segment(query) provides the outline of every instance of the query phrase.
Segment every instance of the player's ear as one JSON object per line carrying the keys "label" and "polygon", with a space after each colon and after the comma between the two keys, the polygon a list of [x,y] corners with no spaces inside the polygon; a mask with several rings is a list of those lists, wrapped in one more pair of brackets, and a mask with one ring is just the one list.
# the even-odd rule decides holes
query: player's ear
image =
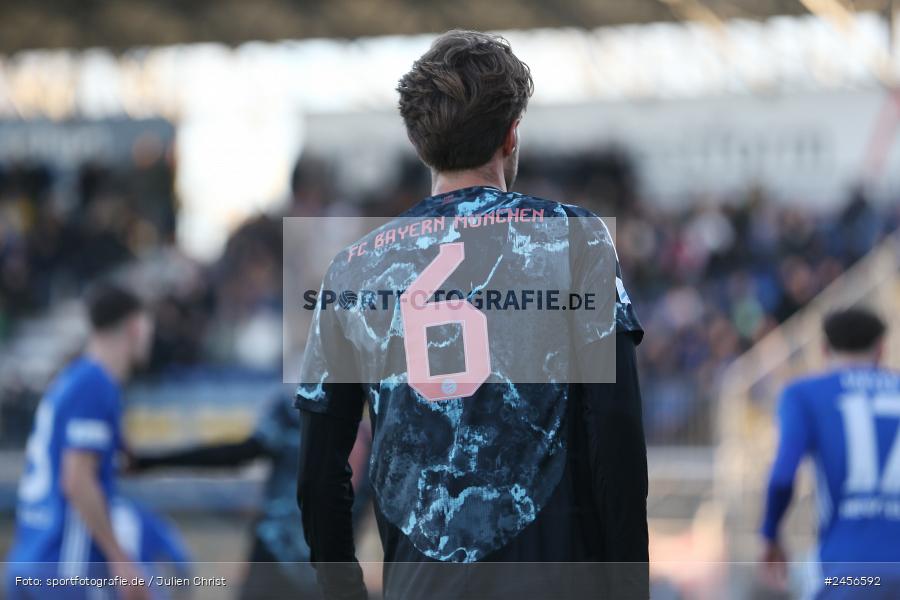
{"label": "player's ear", "polygon": [[502,146],[503,156],[509,156],[517,150],[518,144],[518,128],[521,118],[516,118],[511,124],[507,132]]}
{"label": "player's ear", "polygon": [[128,317],[127,321],[124,323],[129,339],[136,343],[140,341],[145,335],[146,323],[147,315],[143,312],[136,312]]}
{"label": "player's ear", "polygon": [[874,364],[879,365],[880,364],[884,355],[885,341],[884,335],[877,342],[874,349],[873,356]]}

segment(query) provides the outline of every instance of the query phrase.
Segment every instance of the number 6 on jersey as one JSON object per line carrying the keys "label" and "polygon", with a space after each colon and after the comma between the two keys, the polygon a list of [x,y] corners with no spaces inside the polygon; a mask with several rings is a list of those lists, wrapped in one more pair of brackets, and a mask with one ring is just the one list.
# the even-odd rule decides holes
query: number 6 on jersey
{"label": "number 6 on jersey", "polygon": [[[426,302],[465,258],[464,243],[441,244],[438,255],[400,297],[408,379],[409,385],[425,398],[432,401],[470,396],[486,381],[491,371],[487,322],[486,316],[466,300],[446,300],[430,303]],[[458,373],[431,375],[429,362],[427,334],[428,327],[457,323],[461,326],[466,370]]]}

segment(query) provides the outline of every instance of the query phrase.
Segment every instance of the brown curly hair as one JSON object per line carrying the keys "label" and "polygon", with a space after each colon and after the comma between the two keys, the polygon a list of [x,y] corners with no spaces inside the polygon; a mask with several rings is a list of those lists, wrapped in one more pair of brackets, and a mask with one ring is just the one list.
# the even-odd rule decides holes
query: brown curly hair
{"label": "brown curly hair", "polygon": [[422,160],[437,171],[453,171],[475,168],[487,163],[502,143],[510,125],[522,115],[533,92],[533,83],[528,66],[514,55],[508,41],[501,36],[472,31],[452,30],[438,37],[429,49],[400,80],[397,89],[400,95],[399,108],[410,139]]}

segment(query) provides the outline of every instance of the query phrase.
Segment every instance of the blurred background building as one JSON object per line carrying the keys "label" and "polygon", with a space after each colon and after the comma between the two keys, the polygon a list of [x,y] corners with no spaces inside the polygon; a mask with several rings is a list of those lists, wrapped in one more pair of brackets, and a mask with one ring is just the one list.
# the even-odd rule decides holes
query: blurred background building
{"label": "blurred background building", "polygon": [[[438,32],[454,27],[501,30],[533,72],[537,90],[524,120],[519,191],[579,204],[617,220],[617,244],[625,280],[648,334],[639,352],[650,455],[652,556],[660,594],[714,598],[723,584],[749,595],[753,578],[719,561],[751,559],[763,474],[771,450],[771,408],[778,386],[788,375],[818,365],[818,318],[831,305],[868,299],[897,324],[900,205],[900,22],[892,0],[503,0],[491,2],[335,1],[44,1],[0,5],[0,453],[0,551],[5,551],[25,436],[46,381],[79,349],[86,328],[76,299],[88,281],[115,272],[153,299],[159,325],[151,364],[129,390],[128,432],[138,448],[237,438],[251,429],[261,408],[286,389],[282,381],[282,216],[390,216],[429,194],[429,176],[412,153],[396,111],[395,83]],[[200,560],[241,560],[244,529],[234,523],[253,513],[260,470],[253,467],[234,476],[198,479],[164,477],[132,484],[132,493],[179,517]],[[810,546],[811,519],[792,524],[796,549]],[[900,360],[894,331],[891,361]]]}

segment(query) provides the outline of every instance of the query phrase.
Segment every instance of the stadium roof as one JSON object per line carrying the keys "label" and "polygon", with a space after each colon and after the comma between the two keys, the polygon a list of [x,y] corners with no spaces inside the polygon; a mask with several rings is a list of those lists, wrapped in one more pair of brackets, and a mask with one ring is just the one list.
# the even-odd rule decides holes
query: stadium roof
{"label": "stadium roof", "polygon": [[888,9],[892,0],[495,0],[287,0],[33,0],[0,3],[0,53],[11,53],[22,49],[107,47],[115,49],[207,41],[235,44],[251,40],[272,40],[316,37],[347,38],[376,35],[435,32],[457,27],[487,29],[525,29],[541,27],[570,27],[593,28],[601,26],[676,20],[757,19],[778,15],[805,14],[809,7],[837,8],[853,11],[880,11]]}

